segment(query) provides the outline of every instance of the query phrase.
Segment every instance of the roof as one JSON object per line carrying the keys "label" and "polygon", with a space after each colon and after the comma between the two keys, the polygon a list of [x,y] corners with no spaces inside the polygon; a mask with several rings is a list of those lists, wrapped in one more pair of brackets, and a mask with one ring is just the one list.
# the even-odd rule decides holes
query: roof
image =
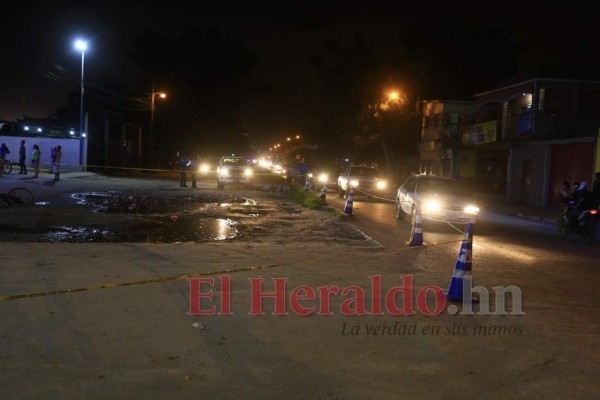
{"label": "roof", "polygon": [[574,66],[551,64],[542,64],[531,68],[500,82],[488,89],[480,93],[474,95],[477,96],[530,82],[542,80],[547,80],[561,82],[587,82],[600,84],[600,67],[578,66]]}

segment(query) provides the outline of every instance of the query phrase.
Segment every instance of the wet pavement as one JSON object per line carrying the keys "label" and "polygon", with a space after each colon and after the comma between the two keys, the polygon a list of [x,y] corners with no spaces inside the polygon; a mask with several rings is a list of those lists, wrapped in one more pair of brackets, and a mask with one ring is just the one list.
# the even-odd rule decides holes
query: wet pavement
{"label": "wet pavement", "polygon": [[[177,182],[168,179],[117,177],[108,177],[87,173],[69,173],[49,193],[45,185],[27,187],[35,193],[35,204],[29,207],[13,208],[0,211],[0,241],[7,242],[94,243],[191,243],[240,241],[257,242],[270,235],[276,239],[293,231],[305,217],[303,207],[289,200],[285,192],[287,188],[279,181],[257,186],[252,190],[239,190],[235,188],[218,191],[210,178],[199,182],[197,189],[176,187]],[[364,240],[363,236],[351,227],[330,226],[311,238],[333,242],[348,240]],[[15,179],[10,185],[23,184]],[[6,184],[9,180],[1,180],[0,184]]]}

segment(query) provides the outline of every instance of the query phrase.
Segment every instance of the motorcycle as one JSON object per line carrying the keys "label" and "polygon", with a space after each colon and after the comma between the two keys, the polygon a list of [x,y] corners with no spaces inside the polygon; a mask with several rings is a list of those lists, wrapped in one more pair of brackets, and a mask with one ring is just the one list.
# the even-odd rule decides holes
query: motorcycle
{"label": "motorcycle", "polygon": [[573,208],[574,202],[570,201],[564,208],[562,217],[557,220],[558,234],[562,237],[566,237],[569,233],[573,232],[583,237],[584,241],[589,244],[594,242],[596,234],[598,222],[598,209],[590,209],[582,211],[575,221],[569,221],[567,215]]}

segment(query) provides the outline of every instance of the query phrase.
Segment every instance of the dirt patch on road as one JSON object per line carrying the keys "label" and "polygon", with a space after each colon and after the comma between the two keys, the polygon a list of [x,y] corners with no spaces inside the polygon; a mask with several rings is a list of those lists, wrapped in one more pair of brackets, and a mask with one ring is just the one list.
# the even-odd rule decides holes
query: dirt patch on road
{"label": "dirt patch on road", "polygon": [[349,224],[325,212],[309,210],[289,200],[284,193],[257,193],[255,198],[238,196],[225,193],[200,193],[192,196],[146,195],[142,196],[113,191],[72,193],[69,200],[55,201],[32,207],[11,210],[9,216],[5,213],[0,224],[0,241],[13,242],[27,241],[40,242],[137,242],[160,243],[227,241],[272,242],[283,245],[289,242],[353,243],[366,241],[365,236]]}

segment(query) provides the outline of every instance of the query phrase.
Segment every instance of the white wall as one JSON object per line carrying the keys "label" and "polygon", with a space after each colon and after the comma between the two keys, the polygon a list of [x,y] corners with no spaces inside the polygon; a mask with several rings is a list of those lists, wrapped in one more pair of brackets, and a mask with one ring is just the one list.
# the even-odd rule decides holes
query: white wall
{"label": "white wall", "polygon": [[[10,151],[7,158],[14,163],[18,163],[19,159],[19,150],[21,140],[26,140],[25,144],[27,157],[26,162],[28,169],[31,165],[31,156],[33,149],[33,145],[36,144],[40,147],[41,154],[40,169],[49,168],[51,161],[51,148],[58,145],[62,145],[61,170],[81,171],[82,167],[80,163],[80,139],[74,139],[54,138],[32,137],[4,136],[0,136],[0,143],[5,143],[8,147]],[[83,160],[87,160],[86,153],[86,143],[84,143],[84,156]]]}

